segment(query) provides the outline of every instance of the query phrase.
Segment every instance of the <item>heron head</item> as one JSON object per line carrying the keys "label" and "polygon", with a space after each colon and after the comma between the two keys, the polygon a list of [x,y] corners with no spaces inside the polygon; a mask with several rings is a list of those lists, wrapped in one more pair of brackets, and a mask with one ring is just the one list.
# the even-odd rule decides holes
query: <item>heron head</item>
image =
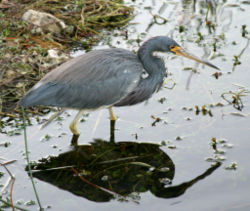
{"label": "heron head", "polygon": [[[216,69],[219,70],[219,68],[207,61],[201,59],[193,55],[192,54],[187,52],[181,48],[179,44],[178,44],[173,40],[170,42],[168,42],[167,47],[168,48],[167,51],[176,54],[174,55],[182,56],[195,61],[206,65]],[[171,40],[170,37],[169,39]]]}
{"label": "heron head", "polygon": [[169,52],[179,56],[182,56],[195,61],[206,65],[216,69],[219,70],[219,68],[207,61],[201,59],[187,52],[183,49],[181,47],[176,41],[166,36],[157,36],[152,38],[143,44],[139,50],[139,57],[143,57],[143,53],[145,55],[149,55],[145,53],[147,52],[151,52],[153,53],[152,55],[156,57],[161,57],[161,54],[160,56],[154,53],[169,53]]}

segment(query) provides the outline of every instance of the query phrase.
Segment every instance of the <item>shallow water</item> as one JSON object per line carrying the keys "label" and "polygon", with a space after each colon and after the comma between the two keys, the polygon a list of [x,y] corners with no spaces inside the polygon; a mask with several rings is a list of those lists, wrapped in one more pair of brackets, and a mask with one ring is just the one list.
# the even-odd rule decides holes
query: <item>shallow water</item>
{"label": "shallow water", "polygon": [[[248,46],[248,39],[242,36],[242,26],[246,24],[246,30],[250,31],[249,15],[250,5],[248,1],[210,1],[212,10],[208,11],[208,19],[214,26],[209,29],[205,23],[207,8],[205,1],[198,1],[194,6],[193,1],[135,1],[136,17],[132,20],[127,29],[129,41],[125,39],[124,31],[117,31],[113,34],[107,33],[107,39],[99,44],[98,48],[108,47],[109,37],[112,41],[109,45],[126,48],[132,50],[137,50],[138,45],[135,39],[139,38],[143,41],[153,36],[166,35],[172,37],[183,47],[194,54],[208,59],[212,58],[211,62],[220,68],[222,74],[217,80],[213,75],[216,71],[185,59],[169,56],[167,61],[168,77],[177,83],[173,89],[163,88],[147,102],[131,107],[114,108],[119,119],[116,123],[115,138],[115,144],[109,144],[110,134],[110,124],[108,118],[108,111],[102,110],[92,112],[77,126],[82,133],[79,139],[79,145],[89,144],[96,139],[101,139],[103,144],[98,147],[93,144],[88,149],[89,157],[94,156],[103,159],[106,152],[111,156],[106,158],[111,164],[111,170],[120,157],[129,159],[130,164],[121,164],[122,168],[118,170],[103,171],[99,165],[101,161],[97,159],[89,160],[98,166],[84,164],[82,176],[95,184],[113,191],[106,200],[99,200],[108,192],[92,185],[88,185],[82,180],[76,181],[75,187],[70,185],[74,177],[73,170],[68,178],[60,172],[46,179],[47,174],[42,178],[35,180],[43,207],[51,206],[51,210],[151,210],[161,209],[182,210],[250,210],[250,171],[249,167],[250,127],[250,82],[249,68],[250,50]],[[70,144],[71,136],[68,125],[76,111],[68,111],[62,115],[63,120],[53,122],[47,127],[40,131],[35,119],[32,126],[27,128],[31,160],[35,161],[50,156],[57,156],[63,153],[75,150]],[[37,205],[30,206],[22,205],[27,201],[35,199],[30,180],[25,170],[24,145],[23,136],[9,137],[0,133],[1,142],[11,142],[8,148],[0,146],[0,158],[4,161],[16,159],[15,163],[8,165],[9,170],[15,175],[16,179],[13,196],[15,202],[19,201],[23,207],[29,210],[37,210]],[[231,91],[235,93],[242,91],[245,96],[241,96],[242,105],[230,104],[220,96]],[[138,143],[147,143],[149,147],[147,152],[152,154],[151,160],[138,159],[143,155],[138,153],[140,148]],[[212,137],[227,143],[217,143],[217,153],[211,147]],[[168,21],[164,25],[161,18],[156,19],[160,24],[153,23],[152,14],[159,15]],[[196,112],[196,104],[200,109],[205,105],[212,115],[208,113]],[[4,177],[0,178],[0,183],[4,184],[9,177],[2,167],[0,171],[5,173]],[[94,177],[92,170],[104,172],[103,177]],[[226,169],[233,162],[237,163],[237,167],[234,171]],[[239,56],[240,65],[234,66],[234,56]],[[123,142],[128,142],[139,150],[131,150]],[[170,174],[162,176],[158,170],[164,171],[164,166]],[[107,152],[115,152],[114,147],[118,148],[118,157]],[[150,143],[163,144],[163,146],[151,147]],[[210,167],[216,164],[215,160],[221,161],[221,166]],[[171,87],[173,82],[168,80],[165,87]],[[232,102],[232,94],[226,94],[227,99]],[[215,39],[217,53],[213,53]],[[179,33],[180,26],[184,26],[184,31]],[[77,152],[81,154],[86,153],[79,148]],[[190,68],[196,69],[198,73],[193,73]],[[64,163],[57,166],[74,165]],[[43,139],[48,133],[51,138]],[[65,178],[61,185],[56,183]],[[137,190],[137,186],[142,183],[141,188]],[[156,171],[160,174],[150,175]],[[153,157],[158,153],[161,157]],[[219,154],[222,149],[225,154]],[[209,163],[208,158],[214,160]],[[88,172],[92,172],[91,177]]]}

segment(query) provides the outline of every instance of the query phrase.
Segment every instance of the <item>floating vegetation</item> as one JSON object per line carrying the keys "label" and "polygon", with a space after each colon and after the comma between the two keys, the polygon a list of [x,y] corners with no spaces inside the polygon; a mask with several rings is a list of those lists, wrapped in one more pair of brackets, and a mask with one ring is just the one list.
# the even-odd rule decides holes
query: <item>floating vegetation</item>
{"label": "floating vegetation", "polygon": [[10,147],[8,146],[12,143],[8,142],[0,142],[0,147]]}
{"label": "floating vegetation", "polygon": [[199,106],[196,105],[195,108],[196,115],[200,115],[198,114],[201,113],[204,115],[208,115],[207,114],[211,117],[213,117],[213,115],[211,109],[208,109],[206,105],[203,105],[200,109]]}
{"label": "floating vegetation", "polygon": [[[0,179],[3,175],[4,177],[4,173],[0,171]],[[0,159],[1,159],[1,158],[0,157]]]}
{"label": "floating vegetation", "polygon": [[247,26],[246,25],[242,25],[242,37],[247,37],[245,36],[249,33],[248,32],[246,29]]}
{"label": "floating vegetation", "polygon": [[246,28],[246,25],[242,25],[241,31],[242,33],[242,37],[246,39],[247,40],[246,44],[243,49],[242,49],[238,55],[234,55],[233,58],[233,67],[232,71],[234,71],[236,67],[237,66],[241,64],[240,57],[241,59],[241,57],[244,53],[248,47],[250,42],[250,38],[246,35],[248,34],[249,34],[249,33]]}
{"label": "floating vegetation", "polygon": [[183,140],[183,137],[179,136],[177,136],[175,140],[179,141]]}
{"label": "floating vegetation", "polygon": [[[174,89],[175,85],[176,87],[176,82],[171,78],[166,80],[165,80],[162,86],[167,89],[171,89],[170,90]],[[167,86],[166,85],[170,82],[171,82],[169,87]]]}
{"label": "floating vegetation", "polygon": [[226,170],[236,170],[237,168],[237,163],[236,162],[232,162],[229,166],[225,167]]}
{"label": "floating vegetation", "polygon": [[227,160],[226,159],[226,157],[224,156],[220,156],[216,155],[213,157],[209,157],[205,159],[207,162],[217,162],[215,163],[220,162]]}
{"label": "floating vegetation", "polygon": [[45,136],[41,138],[41,140],[42,142],[47,141],[48,141],[52,138],[51,135],[47,134]]}
{"label": "floating vegetation", "polygon": [[218,139],[214,137],[211,138],[211,142],[210,144],[212,147],[216,154],[225,154],[225,151],[217,148],[218,145],[222,145],[222,147],[227,148],[232,148],[233,145],[228,143],[227,142],[225,139]]}
{"label": "floating vegetation", "polygon": [[160,145],[162,146],[166,146],[170,149],[175,149],[178,147],[176,145],[171,142],[173,141],[167,140],[168,141],[162,140]]}
{"label": "floating vegetation", "polygon": [[212,147],[216,152],[217,148],[217,142],[215,137],[214,136],[211,140],[211,145]]}
{"label": "floating vegetation", "polygon": [[176,145],[168,145],[168,148],[171,149],[176,149],[177,148]]}
{"label": "floating vegetation", "polygon": [[158,102],[162,104],[168,99],[165,97],[163,97],[158,100]]}
{"label": "floating vegetation", "polygon": [[37,203],[33,200],[32,200],[25,202],[26,207],[27,206],[31,206],[36,204]]}
{"label": "floating vegetation", "polygon": [[[193,107],[188,107],[184,106],[180,109],[184,110],[182,111],[195,112],[196,115],[200,115],[201,114],[205,116],[207,115],[211,117],[213,117],[212,109],[216,108],[217,107],[224,107],[225,105],[223,103],[219,102],[218,103],[214,103],[200,106],[196,105]],[[189,121],[193,119],[189,117],[187,117],[186,116],[185,120]]]}
{"label": "floating vegetation", "polygon": [[242,110],[244,106],[242,101],[241,98],[250,94],[250,90],[249,90],[246,88],[241,86],[237,86],[240,88],[236,91],[231,91],[222,93],[221,96],[224,100],[230,104],[232,104],[234,108],[236,108],[238,110],[242,111]]}
{"label": "floating vegetation", "polygon": [[216,72],[213,74],[212,74],[217,80],[221,75],[222,77],[222,73],[220,72]]}
{"label": "floating vegetation", "polygon": [[167,144],[165,140],[162,140],[160,144],[162,146],[166,146]]}
{"label": "floating vegetation", "polygon": [[[73,48],[89,49],[102,38],[101,30],[105,28],[110,29],[126,25],[133,16],[133,8],[123,5],[123,0],[112,0],[108,1],[104,0],[90,0],[80,1],[70,0],[54,1],[48,0],[44,1],[27,0],[29,1],[19,1],[14,4],[6,1],[0,2],[0,10],[3,9],[0,14],[0,73],[0,90],[1,95],[0,102],[0,116],[7,116],[14,112],[19,114],[20,110],[16,104],[23,95],[28,90],[48,72],[55,67],[69,58],[68,53]],[[54,17],[64,23],[62,30],[54,32],[46,30],[49,26],[45,24],[39,27],[26,21],[22,20],[23,14],[28,11],[35,11],[45,13]],[[54,63],[48,50],[56,49],[60,59]],[[37,108],[37,110],[30,109],[29,112],[42,115],[41,108]]]}
{"label": "floating vegetation", "polygon": [[168,124],[169,123],[167,119],[164,119],[160,117],[157,117],[153,115],[151,115],[151,118],[155,121],[150,125],[153,127],[155,127],[157,123],[162,122],[164,124]]}
{"label": "floating vegetation", "polygon": [[[226,154],[226,149],[229,149],[233,147],[233,144],[228,143],[227,140],[223,139],[219,139],[215,137],[212,137],[211,140],[210,145],[211,145],[213,150],[214,150],[213,156],[209,157],[208,156],[205,160],[208,162],[213,162],[217,163],[218,162],[222,162],[226,160],[226,157],[223,155]],[[232,167],[237,165],[232,164],[224,169],[234,169],[234,167]],[[225,149],[223,149],[219,148],[221,147]]]}
{"label": "floating vegetation", "polygon": [[154,115],[151,115],[151,118],[155,121],[151,124],[153,127],[157,125],[155,124],[158,123],[162,121],[163,120],[159,117],[155,117]]}
{"label": "floating vegetation", "polygon": [[227,143],[225,144],[223,144],[222,147],[224,148],[228,148],[228,149],[233,147],[233,144]]}

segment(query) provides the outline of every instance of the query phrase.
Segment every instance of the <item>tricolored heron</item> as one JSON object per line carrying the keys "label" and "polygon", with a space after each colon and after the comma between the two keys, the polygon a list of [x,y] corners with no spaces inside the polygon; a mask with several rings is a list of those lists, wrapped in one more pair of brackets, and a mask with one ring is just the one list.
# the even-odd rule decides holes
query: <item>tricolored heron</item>
{"label": "tricolored heron", "polygon": [[[166,70],[163,60],[155,56],[154,52],[168,52],[188,58],[207,65],[213,68],[219,69],[209,62],[202,60],[185,52],[173,39],[165,36],[158,36],[150,39],[143,44],[139,49],[136,55],[128,50],[117,48],[110,49],[94,50],[85,54],[72,59],[64,63],[44,76],[20,101],[20,105],[25,108],[37,105],[42,105],[66,108],[79,109],[78,113],[70,125],[70,129],[75,136],[80,136],[76,126],[84,110],[103,108],[108,108],[110,113],[110,120],[117,120],[112,108],[114,106],[124,106],[137,104],[150,98],[153,93],[157,92],[162,85]],[[145,70],[147,73],[147,77],[142,77]]]}

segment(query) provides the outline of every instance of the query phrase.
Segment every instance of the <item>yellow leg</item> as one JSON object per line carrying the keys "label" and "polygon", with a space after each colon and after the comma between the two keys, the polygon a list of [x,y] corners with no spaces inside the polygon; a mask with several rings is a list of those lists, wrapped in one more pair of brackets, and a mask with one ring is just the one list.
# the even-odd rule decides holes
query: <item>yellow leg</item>
{"label": "yellow leg", "polygon": [[71,132],[75,135],[79,136],[80,134],[80,133],[77,129],[77,127],[76,127],[79,120],[83,114],[84,112],[84,110],[80,110],[77,114],[72,122],[71,122],[69,127],[70,127]]}
{"label": "yellow leg", "polygon": [[115,120],[113,121],[117,120],[117,119],[116,115],[115,115],[112,107],[109,107],[110,119],[111,120]]}

